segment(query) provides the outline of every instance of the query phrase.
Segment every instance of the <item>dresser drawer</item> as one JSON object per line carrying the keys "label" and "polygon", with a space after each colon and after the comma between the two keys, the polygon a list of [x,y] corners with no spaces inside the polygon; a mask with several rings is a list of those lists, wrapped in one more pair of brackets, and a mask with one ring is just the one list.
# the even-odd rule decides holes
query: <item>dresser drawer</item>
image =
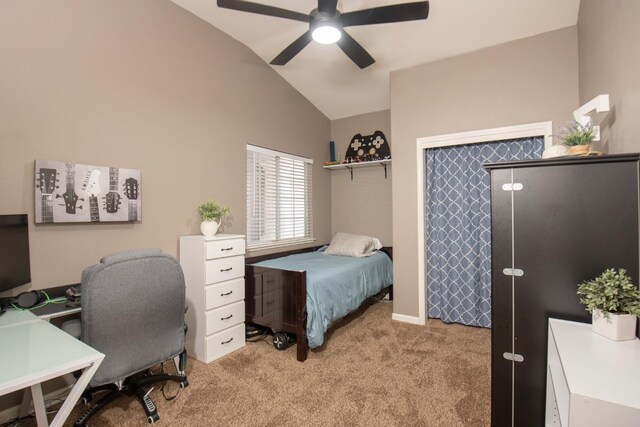
{"label": "dresser drawer", "polygon": [[206,259],[212,259],[233,256],[245,254],[245,239],[227,239],[229,240],[213,241],[208,241],[206,244]]}
{"label": "dresser drawer", "polygon": [[207,361],[208,362],[223,356],[240,348],[245,345],[245,327],[244,322],[242,323],[214,334],[206,337]]}
{"label": "dresser drawer", "polygon": [[244,299],[245,295],[245,284],[243,276],[242,278],[232,280],[208,286],[205,289],[206,297],[205,309],[209,310]]}
{"label": "dresser drawer", "polygon": [[205,283],[210,284],[233,279],[244,276],[244,256],[241,255],[227,258],[215,259],[206,261],[205,272]]}
{"label": "dresser drawer", "polygon": [[206,335],[210,335],[237,324],[243,322],[245,318],[245,305],[244,301],[239,301],[234,303],[208,311],[206,314]]}

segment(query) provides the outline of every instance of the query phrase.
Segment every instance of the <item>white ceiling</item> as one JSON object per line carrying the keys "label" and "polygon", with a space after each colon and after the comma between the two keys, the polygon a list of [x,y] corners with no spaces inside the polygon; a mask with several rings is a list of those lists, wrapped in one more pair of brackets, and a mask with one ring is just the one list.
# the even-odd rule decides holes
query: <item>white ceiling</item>
{"label": "white ceiling", "polygon": [[[577,21],[580,0],[430,0],[430,12],[427,20],[353,27],[345,29],[377,60],[372,66],[361,70],[335,45],[322,45],[313,41],[286,65],[272,67],[331,120],[390,108],[389,82],[390,72],[458,55],[490,46],[574,25]],[[308,29],[308,23],[218,8],[215,0],[171,0],[246,45],[268,63],[286,47]],[[338,0],[338,10],[346,12],[416,0]],[[317,0],[249,0],[307,14],[317,6]]]}

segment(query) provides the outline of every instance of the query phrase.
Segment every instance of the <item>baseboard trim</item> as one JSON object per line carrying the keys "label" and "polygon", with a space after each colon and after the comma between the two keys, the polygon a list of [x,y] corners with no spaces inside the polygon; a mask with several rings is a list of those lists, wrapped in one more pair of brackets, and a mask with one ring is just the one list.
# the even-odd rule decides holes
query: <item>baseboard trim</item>
{"label": "baseboard trim", "polygon": [[425,320],[418,317],[410,316],[401,314],[393,313],[392,316],[392,320],[418,325],[425,325]]}

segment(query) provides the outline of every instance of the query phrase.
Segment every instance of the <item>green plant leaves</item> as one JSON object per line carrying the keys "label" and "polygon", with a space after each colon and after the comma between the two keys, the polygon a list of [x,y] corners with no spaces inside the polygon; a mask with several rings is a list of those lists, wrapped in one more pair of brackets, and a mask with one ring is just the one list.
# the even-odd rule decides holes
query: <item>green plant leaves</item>
{"label": "green plant leaves", "polygon": [[198,211],[202,220],[205,221],[214,221],[218,222],[222,219],[229,215],[230,211],[228,207],[223,207],[219,206],[214,200],[206,202],[198,206]]}
{"label": "green plant leaves", "polygon": [[595,132],[591,123],[591,121],[584,126],[575,120],[568,122],[568,126],[561,129],[558,137],[563,140],[563,145],[568,146],[589,145],[595,136]]}
{"label": "green plant leaves", "polygon": [[590,281],[586,281],[579,285],[577,293],[580,297],[580,302],[585,305],[587,310],[591,313],[596,309],[603,311],[605,317],[608,318],[610,313],[627,313],[636,315],[640,315],[640,291],[636,285],[632,283],[631,278],[626,274],[626,270],[622,269],[607,269],[601,275]]}

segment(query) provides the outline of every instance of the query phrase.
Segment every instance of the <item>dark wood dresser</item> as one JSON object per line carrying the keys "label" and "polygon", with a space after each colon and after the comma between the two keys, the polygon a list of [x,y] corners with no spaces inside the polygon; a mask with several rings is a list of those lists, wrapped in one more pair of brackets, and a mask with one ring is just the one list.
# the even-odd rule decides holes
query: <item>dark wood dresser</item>
{"label": "dark wood dresser", "polygon": [[576,292],[578,283],[597,276],[607,268],[625,268],[637,284],[639,276],[638,204],[639,200],[638,169],[640,154],[627,154],[593,157],[583,157],[487,164],[491,177],[492,231],[492,426],[543,426],[545,413],[546,367],[548,317],[590,323],[590,315],[580,303]]}

